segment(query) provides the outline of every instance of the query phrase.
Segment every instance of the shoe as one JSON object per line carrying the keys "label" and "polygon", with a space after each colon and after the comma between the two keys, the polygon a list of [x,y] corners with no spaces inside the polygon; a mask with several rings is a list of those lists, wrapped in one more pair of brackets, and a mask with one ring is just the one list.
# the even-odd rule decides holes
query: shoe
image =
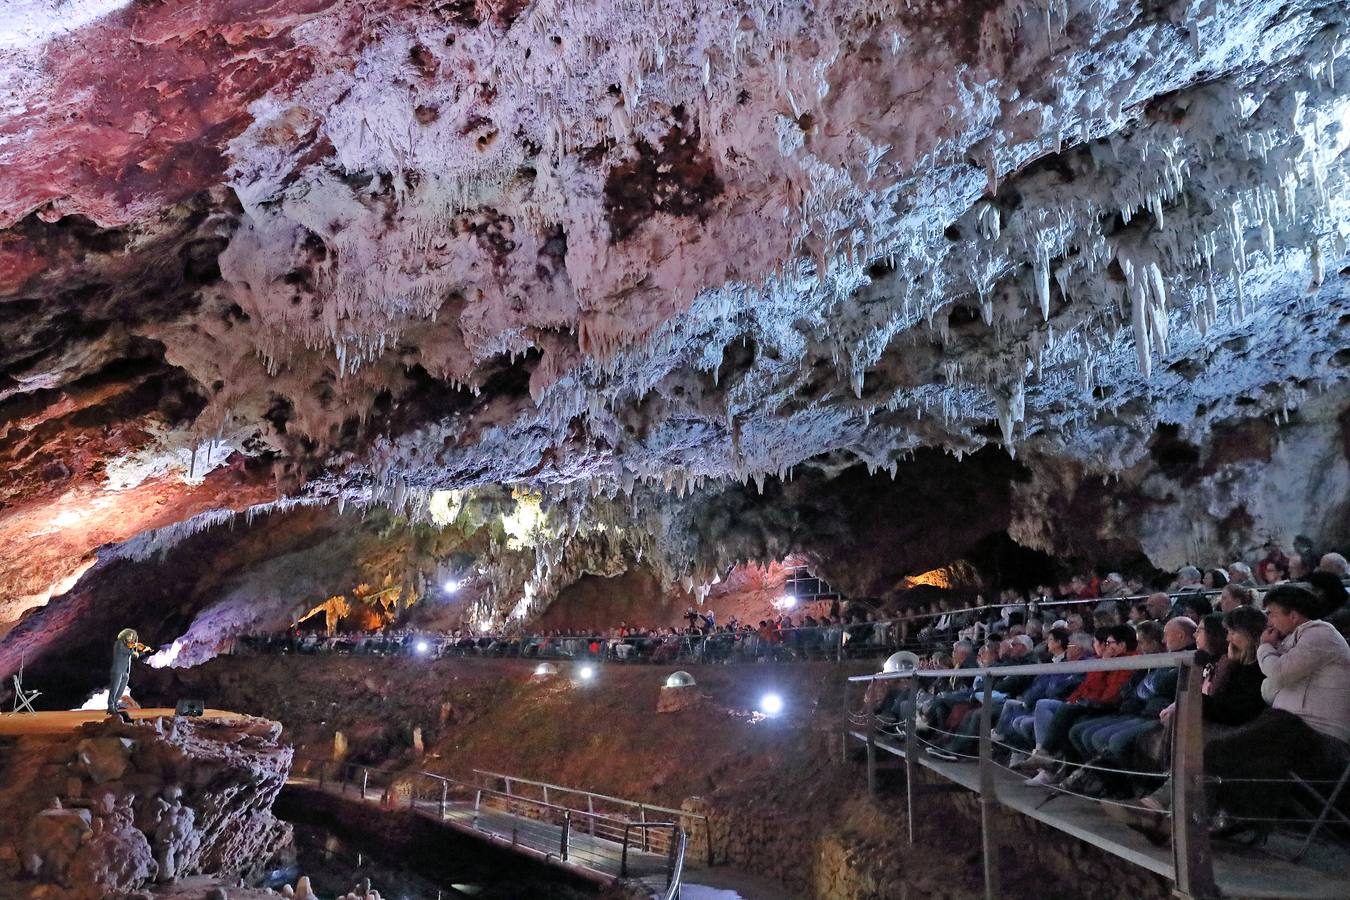
{"label": "shoe", "polygon": [[943,749],[935,747],[927,747],[925,752],[929,755],[942,760],[953,762],[959,761],[960,757]]}
{"label": "shoe", "polygon": [[1013,752],[1009,758],[1008,767],[1014,769],[1021,768],[1029,758],[1029,754],[1022,752]]}
{"label": "shoe", "polygon": [[995,743],[1005,743],[1006,741],[1005,737],[998,730],[994,730],[990,732],[991,741]]}
{"label": "shoe", "polygon": [[1164,846],[1170,843],[1171,836],[1167,824],[1168,816],[1161,812],[1146,812],[1113,803],[1104,803],[1100,805],[1107,817],[1123,824],[1145,837],[1155,846]]}
{"label": "shoe", "polygon": [[1027,779],[1022,783],[1027,786],[1048,787],[1057,785],[1058,779],[1050,770],[1041,768],[1036,776]]}
{"label": "shoe", "polygon": [[1017,768],[1048,768],[1056,764],[1058,761],[1048,755],[1038,745],[1025,759],[1021,761]]}
{"label": "shoe", "polygon": [[1135,802],[1139,805],[1143,806],[1156,813],[1166,815],[1170,811],[1159,801],[1150,795],[1140,798]]}

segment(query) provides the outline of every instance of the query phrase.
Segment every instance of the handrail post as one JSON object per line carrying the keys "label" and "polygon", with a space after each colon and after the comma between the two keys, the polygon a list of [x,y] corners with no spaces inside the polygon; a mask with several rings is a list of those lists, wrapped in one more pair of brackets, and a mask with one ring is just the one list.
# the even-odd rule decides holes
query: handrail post
{"label": "handrail post", "polygon": [[1209,898],[1220,896],[1214,878],[1204,791],[1204,755],[1202,709],[1202,672],[1192,664],[1184,664],[1182,670],[1175,714],[1174,744],[1172,758],[1172,833],[1176,892],[1182,897]]}
{"label": "handrail post", "polygon": [[905,726],[905,761],[907,792],[906,796],[909,844],[914,846],[915,838],[914,800],[916,769],[915,757],[918,751],[916,730],[917,724],[918,677],[910,677],[906,719]]}
{"label": "handrail post", "polygon": [[999,881],[999,847],[994,832],[993,807],[997,801],[992,756],[992,693],[993,677],[985,675],[979,722],[979,759],[981,824],[986,900],[992,900],[1000,896]]}
{"label": "handrail post", "polygon": [[441,785],[442,789],[441,794],[439,810],[439,814],[442,819],[445,819],[446,812],[448,789],[448,781],[442,781]]}
{"label": "handrail post", "polygon": [[478,789],[476,792],[473,809],[473,823],[476,827],[479,817],[482,795],[482,789]]}
{"label": "handrail post", "polygon": [[595,832],[594,807],[593,802],[594,798],[593,794],[587,793],[588,817],[588,834],[593,837]]}
{"label": "handrail post", "polygon": [[711,819],[707,815],[703,816],[705,829],[705,837],[707,860],[707,866],[714,866],[714,857],[713,844],[711,830]]}
{"label": "handrail post", "polygon": [[565,811],[563,819],[560,846],[560,856],[563,861],[568,861],[569,842],[571,818],[570,811]]}
{"label": "handrail post", "polygon": [[620,878],[627,878],[627,862],[629,842],[629,837],[631,825],[626,823],[624,829],[622,842],[621,857]]}
{"label": "handrail post", "polygon": [[368,769],[363,768],[362,773],[362,779],[361,796],[362,800],[367,799],[368,773]]}
{"label": "handrail post", "polygon": [[546,805],[550,803],[549,793],[549,789],[547,785],[543,785],[543,800]]}
{"label": "handrail post", "polygon": [[877,793],[876,786],[876,758],[875,741],[870,731],[866,738],[866,761],[867,787],[869,798],[875,799]]}
{"label": "handrail post", "polygon": [[649,851],[649,831],[645,826],[647,821],[646,816],[646,811],[645,806],[639,805],[640,822],[643,824],[642,833],[643,848],[644,852]]}

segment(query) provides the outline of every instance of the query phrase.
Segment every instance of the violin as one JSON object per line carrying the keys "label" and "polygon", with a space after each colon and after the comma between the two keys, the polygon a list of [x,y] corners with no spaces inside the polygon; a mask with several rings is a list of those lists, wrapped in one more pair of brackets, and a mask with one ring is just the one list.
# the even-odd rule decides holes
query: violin
{"label": "violin", "polygon": [[139,654],[143,654],[151,652],[152,648],[142,643],[134,642],[128,645],[130,649]]}

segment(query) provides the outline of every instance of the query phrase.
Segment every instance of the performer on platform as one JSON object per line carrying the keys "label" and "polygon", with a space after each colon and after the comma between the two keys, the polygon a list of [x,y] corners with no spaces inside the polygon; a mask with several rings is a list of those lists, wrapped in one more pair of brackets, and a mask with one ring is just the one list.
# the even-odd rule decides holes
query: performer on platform
{"label": "performer on platform", "polygon": [[123,694],[128,686],[131,662],[150,652],[151,648],[139,642],[138,634],[135,630],[128,628],[119,632],[114,643],[110,687],[108,697],[108,715],[119,715],[123,708],[119,705]]}

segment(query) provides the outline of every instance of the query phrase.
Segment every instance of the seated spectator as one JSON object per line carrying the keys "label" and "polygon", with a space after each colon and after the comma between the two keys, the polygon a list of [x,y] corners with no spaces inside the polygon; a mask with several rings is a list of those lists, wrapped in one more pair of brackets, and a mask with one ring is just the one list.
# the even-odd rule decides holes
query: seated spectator
{"label": "seated spectator", "polygon": [[1148,596],[1145,602],[1150,617],[1156,621],[1163,622],[1174,616],[1171,597],[1166,592],[1157,592]]}
{"label": "seated spectator", "polygon": [[1205,589],[1210,590],[1219,590],[1226,586],[1230,581],[1229,574],[1221,569],[1211,569],[1206,571],[1202,582]]}
{"label": "seated spectator", "polygon": [[1322,618],[1332,624],[1344,636],[1350,637],[1350,603],[1346,603],[1350,596],[1345,584],[1331,572],[1317,571],[1310,574],[1307,582],[1314,592],[1320,595],[1323,601],[1323,613]]}
{"label": "seated spectator", "polygon": [[1071,634],[1086,633],[1093,633],[1087,629],[1085,617],[1079,613],[1072,613],[1066,617],[1066,624]]}
{"label": "seated spectator", "polygon": [[[1001,709],[992,736],[994,740],[1001,743],[1017,740],[1022,747],[1031,746],[1034,718],[1030,712],[1041,699],[1063,699],[1082,682],[1084,676],[1076,673],[1059,674],[1046,674],[1035,677],[1027,688],[1017,697],[1006,700]],[[1047,649],[1051,655],[1050,662],[1060,662],[1070,658],[1070,648],[1081,648],[1081,644],[1074,644],[1067,629],[1061,627],[1052,629],[1047,639]],[[1083,656],[1078,651],[1075,656]]]}
{"label": "seated spectator", "polygon": [[[1175,702],[1180,667],[1166,666],[1135,671],[1123,691],[1116,714],[1082,718],[1069,731],[1069,742],[1080,759],[1089,760],[1093,766],[1123,766],[1132,762],[1132,747],[1140,737],[1162,728],[1160,713]],[[1176,653],[1195,648],[1196,622],[1184,616],[1169,621],[1163,628],[1163,645],[1167,652]],[[1106,788],[1106,780],[1092,768],[1080,768],[1065,786],[1070,789],[1095,794]]]}
{"label": "seated spectator", "polygon": [[1256,579],[1262,586],[1272,586],[1289,580],[1289,560],[1282,555],[1275,558],[1263,560],[1258,565],[1256,571]]}
{"label": "seated spectator", "polygon": [[1179,570],[1175,584],[1176,591],[1181,592],[1199,590],[1203,589],[1203,575],[1197,567],[1187,565]]}
{"label": "seated spectator", "polygon": [[[1249,588],[1256,588],[1257,586],[1250,567],[1245,562],[1237,561],[1230,564],[1228,568],[1228,581]],[[1218,588],[1224,585],[1217,585]]]}
{"label": "seated spectator", "polygon": [[1135,626],[1137,638],[1137,649],[1140,654],[1148,654],[1164,652],[1164,625],[1152,620],[1146,620]]}
{"label": "seated spectator", "polygon": [[1198,622],[1211,613],[1213,609],[1211,602],[1208,597],[1202,594],[1192,593],[1180,598],[1181,611],[1183,615],[1189,618],[1194,622]]}
{"label": "seated spectator", "polygon": [[1219,596],[1219,610],[1226,613],[1240,606],[1254,607],[1255,596],[1252,591],[1242,586],[1234,584],[1228,584]]}
{"label": "seated spectator", "polygon": [[1344,582],[1350,579],[1350,562],[1340,553],[1331,552],[1322,556],[1317,567],[1317,571],[1327,572],[1340,579]]}
{"label": "seated spectator", "polygon": [[[1250,722],[1208,743],[1205,749],[1205,772],[1220,778],[1283,780],[1291,770],[1311,779],[1339,777],[1350,734],[1350,644],[1333,626],[1317,618],[1323,605],[1320,598],[1300,585],[1279,586],[1266,595],[1267,625],[1255,654],[1265,677],[1261,692],[1271,706]],[[1265,818],[1277,807],[1282,793],[1277,783],[1257,782],[1218,784],[1217,805],[1236,817]],[[1267,823],[1238,823],[1242,830],[1268,831]]]}
{"label": "seated spectator", "polygon": [[[1044,699],[1036,703],[1034,730],[1036,746],[1029,758],[1021,763],[1025,766],[1040,766],[1042,771],[1027,782],[1041,785],[1053,784],[1059,779],[1051,772],[1061,761],[1059,756],[1067,747],[1069,729],[1082,717],[1113,712],[1120,705],[1122,690],[1133,675],[1129,670],[1089,672],[1081,684],[1063,701]],[[1104,659],[1136,655],[1137,639],[1134,629],[1126,625],[1118,625],[1101,635],[1095,649],[1097,656]]]}
{"label": "seated spectator", "polygon": [[[1226,652],[1215,668],[1215,673],[1202,697],[1202,718],[1205,723],[1205,740],[1211,741],[1254,719],[1267,708],[1260,691],[1264,676],[1256,660],[1256,650],[1266,625],[1266,616],[1248,605],[1223,615],[1223,622],[1226,632]],[[1171,804],[1171,780],[1167,780],[1149,795],[1139,798],[1136,804],[1151,812],[1140,815],[1120,807],[1107,807],[1107,813],[1139,829],[1160,844],[1170,839],[1156,814],[1165,812]],[[1151,762],[1159,769],[1166,768],[1169,740],[1162,740]],[[1206,665],[1210,638],[1202,627],[1200,640],[1206,647],[1197,649],[1196,664]],[[1160,720],[1169,728],[1176,708],[1174,703],[1161,711]]]}
{"label": "seated spectator", "polygon": [[1128,617],[1128,624],[1135,625],[1152,619],[1147,602],[1140,601],[1132,604],[1131,605]]}

